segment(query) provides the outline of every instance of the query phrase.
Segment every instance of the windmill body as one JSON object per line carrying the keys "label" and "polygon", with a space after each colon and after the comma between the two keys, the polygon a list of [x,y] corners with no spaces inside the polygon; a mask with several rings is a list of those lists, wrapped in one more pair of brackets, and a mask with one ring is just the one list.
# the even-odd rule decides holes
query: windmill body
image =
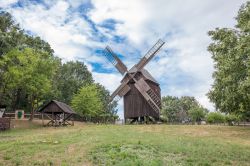
{"label": "windmill body", "polygon": [[[127,119],[133,119],[141,117],[152,117],[155,119],[159,119],[159,111],[155,111],[149,104],[145,98],[144,98],[140,92],[135,86],[135,82],[134,80],[130,80],[128,84],[130,88],[130,91],[123,96],[124,102],[124,118]],[[161,98],[160,88],[159,84],[146,69],[141,70],[143,71],[137,72],[137,74],[135,76],[136,79],[144,79],[145,81],[159,98]],[[127,79],[128,75],[125,75],[124,79]],[[134,72],[132,71],[128,71],[132,73]]]}
{"label": "windmill body", "polygon": [[124,75],[120,85],[111,95],[111,100],[113,100],[116,96],[124,98],[124,115],[125,121],[128,119],[133,119],[133,121],[138,120],[144,120],[148,117],[157,120],[159,119],[160,110],[161,106],[161,99],[160,88],[159,84],[153,77],[144,67],[155,55],[165,43],[161,40],[157,40],[159,41],[142,57],[140,61],[129,70],[127,68],[118,57],[111,49],[108,45],[104,51],[104,54],[109,61],[113,64],[122,75]]}

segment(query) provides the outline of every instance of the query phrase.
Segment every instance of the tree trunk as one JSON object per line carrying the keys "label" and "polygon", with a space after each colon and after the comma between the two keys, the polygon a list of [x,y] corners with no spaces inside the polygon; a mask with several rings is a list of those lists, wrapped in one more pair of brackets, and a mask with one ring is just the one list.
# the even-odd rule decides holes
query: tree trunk
{"label": "tree trunk", "polygon": [[15,111],[16,110],[16,106],[17,102],[16,103],[17,99],[17,93],[16,95],[17,91],[15,89],[14,92],[12,93],[13,97],[12,95],[12,100],[11,104],[12,102],[11,107],[12,111]]}
{"label": "tree trunk", "polygon": [[30,113],[30,117],[29,121],[33,121],[34,117],[34,98],[35,97],[31,96],[30,103],[31,108]]}

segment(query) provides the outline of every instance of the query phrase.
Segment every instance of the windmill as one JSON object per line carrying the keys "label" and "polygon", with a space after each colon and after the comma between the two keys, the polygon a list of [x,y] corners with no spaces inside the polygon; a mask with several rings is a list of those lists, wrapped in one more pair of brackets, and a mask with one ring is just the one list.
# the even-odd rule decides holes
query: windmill
{"label": "windmill", "polygon": [[108,45],[103,52],[105,56],[116,68],[124,77],[121,81],[121,83],[116,90],[112,93],[111,97],[111,101],[116,97],[120,98],[124,97],[124,115],[125,123],[127,119],[132,119],[131,123],[137,120],[138,121],[145,121],[147,117],[149,119],[153,118],[154,120],[158,120],[161,106],[161,99],[160,88],[159,84],[152,76],[144,67],[156,54],[165,43],[160,38],[155,45],[140,59],[140,61],[136,64],[129,70],[127,68],[124,64],[112,50]]}

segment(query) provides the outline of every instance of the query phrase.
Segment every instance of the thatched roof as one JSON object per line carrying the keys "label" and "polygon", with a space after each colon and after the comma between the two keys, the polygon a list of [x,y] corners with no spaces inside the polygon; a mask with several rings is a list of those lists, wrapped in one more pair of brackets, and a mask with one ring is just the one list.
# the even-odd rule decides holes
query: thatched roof
{"label": "thatched roof", "polygon": [[72,114],[76,114],[72,109],[71,107],[66,104],[62,102],[60,102],[56,100],[52,100],[46,104],[39,109],[38,108],[38,112],[49,113],[63,113]]}

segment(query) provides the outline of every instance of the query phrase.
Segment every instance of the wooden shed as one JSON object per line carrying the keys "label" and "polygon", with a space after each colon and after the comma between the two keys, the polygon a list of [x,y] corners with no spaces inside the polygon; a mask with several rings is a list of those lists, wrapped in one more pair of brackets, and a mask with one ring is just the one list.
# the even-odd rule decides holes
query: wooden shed
{"label": "wooden shed", "polygon": [[39,109],[38,112],[40,112],[42,114],[43,126],[44,124],[44,116],[46,116],[50,121],[45,125],[49,126],[53,126],[68,125],[74,125],[73,116],[75,114],[76,114],[72,109],[71,107],[66,104],[65,103],[54,100],[52,100],[46,104]]}

